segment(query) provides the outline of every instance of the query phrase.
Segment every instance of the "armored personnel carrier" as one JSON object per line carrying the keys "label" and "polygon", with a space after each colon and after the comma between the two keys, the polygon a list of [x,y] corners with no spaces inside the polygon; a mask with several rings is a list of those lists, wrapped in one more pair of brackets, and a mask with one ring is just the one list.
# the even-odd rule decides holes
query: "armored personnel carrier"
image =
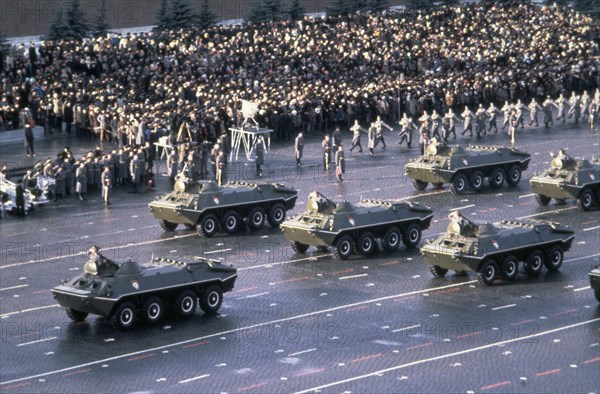
{"label": "armored personnel carrier", "polygon": [[109,318],[116,329],[127,329],[134,325],[138,316],[149,323],[158,323],[168,309],[174,311],[181,317],[189,317],[194,313],[199,299],[200,308],[207,313],[214,313],[220,308],[224,293],[232,290],[237,277],[237,269],[208,259],[196,257],[186,262],[171,259],[154,258],[145,266],[132,261],[117,263],[104,257],[96,251],[89,254],[89,259],[85,265],[83,274],[63,283],[52,290],[53,296],[61,306],[65,307],[67,315],[74,321],[81,322],[91,313]]}
{"label": "armored personnel carrier", "polygon": [[600,206],[600,160],[596,159],[591,161],[574,159],[569,156],[561,149],[558,154],[551,162],[550,169],[534,175],[530,180],[532,191],[536,194],[536,198],[539,204],[543,206],[548,205],[552,197],[561,204],[567,199],[576,199],[578,208],[584,212],[594,207]]}
{"label": "armored personnel carrier", "polygon": [[595,266],[589,273],[590,284],[592,289],[593,289],[596,299],[600,302],[600,266]]}
{"label": "armored personnel carrier", "polygon": [[272,227],[277,227],[286,219],[286,211],[294,208],[297,197],[297,191],[277,183],[269,184],[256,184],[237,182],[231,182],[226,186],[219,186],[214,182],[210,181],[203,184],[194,183],[185,178],[177,180],[173,192],[167,194],[148,204],[155,218],[159,219],[161,227],[166,231],[173,231],[181,223],[189,229],[196,228],[201,237],[212,237],[217,231],[221,230],[229,234],[237,232],[241,227],[244,218],[248,227],[253,230],[260,230],[267,221]]}
{"label": "armored personnel carrier", "polygon": [[491,188],[500,188],[504,182],[513,187],[520,182],[522,172],[527,169],[530,161],[530,154],[514,148],[489,146],[478,146],[472,145],[467,149],[457,145],[448,145],[439,143],[433,138],[426,148],[424,156],[411,160],[406,166],[407,175],[413,180],[413,186],[418,190],[424,190],[430,182],[436,188],[442,188],[445,183],[451,183],[450,191],[454,194],[462,194],[469,189],[478,192],[484,188],[484,180],[488,177]]}
{"label": "armored personnel carrier", "polygon": [[378,247],[375,239],[380,239],[383,249],[387,251],[398,249],[401,240],[407,248],[412,248],[418,245],[421,239],[421,230],[429,228],[433,215],[432,209],[414,203],[371,200],[363,200],[354,206],[346,201],[337,203],[326,198],[316,191],[310,194],[306,212],[285,221],[281,226],[285,238],[291,241],[291,246],[296,253],[305,253],[310,245],[316,246],[320,250],[325,250],[329,246],[333,246],[333,256],[338,259],[347,259],[353,253],[367,256],[375,252]]}
{"label": "armored personnel carrier", "polygon": [[510,282],[516,278],[520,261],[524,261],[523,270],[530,276],[537,276],[545,265],[549,271],[557,271],[563,263],[564,252],[570,249],[574,236],[574,232],[555,223],[540,222],[524,223],[512,221],[503,221],[497,224],[486,223],[476,224],[463,217],[460,213],[455,211],[450,216],[451,221],[444,235],[427,243],[420,249],[425,263],[429,265],[432,276],[443,277],[449,269],[460,272],[467,271],[475,271],[481,284],[490,285],[499,277]]}

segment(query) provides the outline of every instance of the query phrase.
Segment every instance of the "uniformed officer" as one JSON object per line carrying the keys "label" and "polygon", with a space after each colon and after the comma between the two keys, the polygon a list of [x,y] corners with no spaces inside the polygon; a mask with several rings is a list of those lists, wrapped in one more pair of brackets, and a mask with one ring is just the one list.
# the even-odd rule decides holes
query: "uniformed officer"
{"label": "uniformed officer", "polygon": [[112,186],[112,177],[110,171],[110,166],[105,166],[101,176],[102,191],[102,195],[104,203],[105,207],[106,206],[110,205],[110,193]]}
{"label": "uniformed officer", "polygon": [[353,125],[350,129],[353,133],[352,142],[352,146],[350,150],[352,152],[354,148],[358,147],[360,149],[359,152],[360,154],[363,151],[360,138],[361,136],[361,132],[368,133],[365,129],[361,127],[357,120],[355,120]]}
{"label": "uniformed officer", "polygon": [[226,163],[225,162],[225,156],[223,150],[219,150],[218,156],[216,158],[216,165],[217,169],[216,180],[219,186],[221,186],[224,181],[224,175]]}
{"label": "uniformed officer", "polygon": [[80,200],[84,200],[84,196],[87,192],[87,175],[86,168],[84,163],[80,163],[76,171],[75,176],[76,187],[75,189],[79,196]]}
{"label": "uniformed officer", "polygon": [[410,117],[408,117],[406,113],[404,113],[402,118],[400,119],[399,124],[401,126],[401,130],[399,133],[400,141],[397,143],[401,145],[405,140],[407,143],[407,147],[411,149],[413,130],[417,130],[417,127]]}
{"label": "uniformed officer", "polygon": [[472,136],[473,135],[472,122],[474,115],[470,109],[466,105],[465,108],[462,114],[461,115],[463,118],[463,132],[460,134],[463,135],[468,131],[470,132],[470,136]]}
{"label": "uniformed officer", "polygon": [[489,120],[489,124],[488,131],[492,132],[491,131],[493,127],[494,128],[496,133],[498,132],[497,123],[497,115],[499,112],[497,108],[495,106],[493,102],[492,102],[487,110],[487,113],[490,119]]}
{"label": "uniformed officer", "polygon": [[548,129],[549,125],[553,125],[552,114],[552,107],[556,105],[554,103],[548,95],[547,98],[543,103],[544,122],[546,129],[547,127]]}
{"label": "uniformed officer", "polygon": [[374,148],[375,148],[381,140],[383,146],[382,150],[386,148],[385,140],[383,134],[383,127],[387,128],[388,130],[393,131],[393,128],[388,125],[384,122],[382,121],[380,116],[376,116],[378,117],[374,123],[375,127],[375,139]]}
{"label": "uniformed officer", "polygon": [[337,151],[335,153],[336,174],[336,178],[338,182],[342,182],[343,181],[342,176],[345,172],[345,162],[344,158],[343,145],[339,144],[338,147]]}
{"label": "uniformed officer", "polygon": [[442,124],[441,119],[439,115],[436,111],[435,108],[432,112],[430,119],[431,121],[431,129],[430,136],[437,138],[440,140],[442,139],[439,130],[440,132],[441,122]]}
{"label": "uniformed officer", "polygon": [[505,103],[501,109],[501,110],[503,114],[503,121],[502,130],[503,130],[509,125],[510,121],[510,116],[512,107],[511,103],[510,105],[507,99]]}
{"label": "uniformed officer", "polygon": [[342,144],[342,138],[340,128],[339,126],[336,126],[333,133],[332,134],[331,139],[332,137],[332,144],[333,152],[337,152],[337,147]]}
{"label": "uniformed officer", "polygon": [[263,137],[259,136],[256,141],[254,146],[256,171],[256,177],[258,177],[262,176],[261,167],[264,163],[264,155],[265,151]]}
{"label": "uniformed officer", "polygon": [[574,117],[575,118],[575,122],[577,125],[581,116],[581,101],[579,97],[574,93],[576,92],[572,92],[572,95],[569,100],[569,102],[570,106],[568,118]]}
{"label": "uniformed officer", "polygon": [[370,155],[374,155],[374,150],[376,138],[376,127],[374,122],[372,122],[369,128],[367,133],[368,135],[368,147]]}
{"label": "uniformed officer", "polygon": [[297,167],[302,165],[301,160],[303,155],[304,141],[303,134],[301,131],[297,136],[295,140],[295,155],[296,163]]}
{"label": "uniformed officer", "polygon": [[538,120],[538,111],[543,108],[538,104],[536,99],[534,98],[533,97],[528,107],[529,112],[530,116],[530,121],[528,125],[531,126],[534,122],[536,127],[540,126],[539,125]]}
{"label": "uniformed officer", "polygon": [[453,139],[456,139],[455,124],[455,120],[460,120],[456,116],[451,108],[450,108],[443,118],[442,123],[444,134],[444,142],[448,143],[448,139],[450,136],[450,134],[453,134]]}
{"label": "uniformed officer", "polygon": [[558,98],[554,103],[554,105],[557,109],[558,111],[557,118],[556,116],[557,121],[561,118],[564,124],[566,121],[566,107],[567,101],[564,97],[562,93],[561,93]]}
{"label": "uniformed officer", "polygon": [[476,118],[476,131],[477,137],[481,137],[482,132],[485,136],[486,133],[485,124],[485,119],[487,116],[487,114],[482,104],[479,104],[479,107],[475,114]]}
{"label": "uniformed officer", "polygon": [[329,165],[331,162],[331,142],[330,138],[328,134],[325,134],[324,138],[322,142],[323,159],[323,163],[325,171],[329,171]]}

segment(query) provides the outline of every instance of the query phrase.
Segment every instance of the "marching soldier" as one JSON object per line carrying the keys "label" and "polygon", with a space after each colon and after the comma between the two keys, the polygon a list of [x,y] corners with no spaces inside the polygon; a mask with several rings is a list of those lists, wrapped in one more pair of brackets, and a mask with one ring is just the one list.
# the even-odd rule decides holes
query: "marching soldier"
{"label": "marching soldier", "polygon": [[401,131],[399,133],[400,141],[397,143],[401,145],[405,140],[407,143],[407,147],[411,149],[412,140],[412,136],[413,130],[418,129],[412,119],[408,117],[406,113],[404,113],[402,118],[400,119],[399,123],[401,127]]}
{"label": "marching soldier", "polygon": [[322,142],[323,158],[323,163],[325,171],[329,171],[329,165],[331,161],[331,142],[330,138],[328,134],[325,134],[324,138]]}
{"label": "marching soldier", "polygon": [[216,179],[219,186],[221,186],[224,180],[224,176],[223,175],[225,168],[226,163],[225,162],[225,156],[223,150],[219,150],[219,153],[216,159],[216,163],[217,171]]}
{"label": "marching soldier", "polygon": [[420,124],[419,128],[421,132],[425,131],[427,133],[428,139],[430,135],[430,129],[431,129],[430,125],[431,121],[429,116],[425,110],[422,115],[419,119]]}
{"label": "marching soldier", "polygon": [[333,132],[331,137],[332,137],[333,152],[337,152],[338,151],[337,147],[342,144],[342,141],[340,127],[338,126],[336,126],[334,132]]}
{"label": "marching soldier", "polygon": [[262,176],[261,167],[264,163],[264,153],[265,151],[263,137],[259,136],[256,141],[254,146],[255,150],[256,177],[260,177]]}
{"label": "marching soldier", "polygon": [[515,111],[516,119],[516,126],[514,127],[518,127],[519,123],[521,126],[521,128],[524,128],[523,112],[523,110],[525,107],[521,101],[522,100],[518,99],[516,104],[512,108],[517,111]]}
{"label": "marching soldier", "polygon": [[476,131],[477,137],[481,137],[481,133],[486,134],[485,123],[485,119],[487,115],[486,110],[484,109],[482,104],[480,104],[478,109],[476,112]]}
{"label": "marching soldier", "polygon": [[510,116],[512,107],[513,106],[509,104],[508,100],[506,100],[504,105],[501,109],[501,110],[503,114],[503,121],[502,130],[503,130],[509,125],[510,121]]}
{"label": "marching soldier", "polygon": [[301,161],[303,154],[304,141],[303,134],[301,131],[297,136],[295,140],[295,153],[296,163],[297,167],[302,165]]}
{"label": "marching soldier", "polygon": [[538,111],[543,108],[537,103],[537,102],[535,98],[533,98],[528,106],[528,108],[530,116],[530,121],[528,125],[531,126],[534,122],[536,127],[540,126],[539,125],[538,120]]}
{"label": "marching soldier", "polygon": [[570,108],[568,112],[568,116],[569,118],[573,117],[575,118],[575,122],[577,125],[581,116],[581,101],[579,97],[573,91],[572,95],[569,100]]}
{"label": "marching soldier", "polygon": [[374,155],[374,149],[376,142],[376,127],[374,122],[372,122],[368,130],[368,147],[370,155]]}
{"label": "marching soldier", "polygon": [[382,121],[380,116],[377,116],[377,118],[375,122],[374,122],[376,130],[374,149],[377,145],[381,141],[383,145],[383,149],[385,149],[386,148],[385,139],[384,139],[382,127],[386,127],[388,130],[393,131],[393,128],[388,125],[384,122]]}
{"label": "marching soldier", "polygon": [[176,153],[175,150],[172,150],[167,157],[167,175],[169,178],[169,182],[170,180],[171,187],[173,187],[175,183],[175,178],[177,174],[178,170],[178,166]]}
{"label": "marching soldier", "polygon": [[544,122],[546,128],[550,127],[549,126],[549,125],[553,125],[552,114],[552,107],[556,105],[554,103],[551,99],[550,96],[547,96],[547,99],[543,102]]}
{"label": "marching soldier", "polygon": [[492,132],[491,131],[493,127],[494,128],[496,133],[498,132],[497,123],[497,115],[499,112],[497,108],[495,107],[494,103],[491,103],[489,108],[487,109],[487,113],[490,119],[489,120],[489,124],[488,131]]}
{"label": "marching soldier", "polygon": [[557,121],[562,118],[562,122],[565,123],[566,121],[566,108],[567,100],[564,98],[562,92],[554,103],[554,105],[557,109],[558,111],[557,118],[556,116]]}
{"label": "marching soldier", "polygon": [[102,196],[104,201],[104,205],[106,206],[110,205],[109,198],[110,191],[112,187],[112,177],[110,171],[110,167],[106,166],[101,176],[102,192]]}
{"label": "marching soldier", "polygon": [[584,91],[581,98],[581,114],[582,120],[588,120],[589,118],[589,113],[590,97],[586,90]]}
{"label": "marching soldier", "polygon": [[361,127],[357,120],[355,120],[353,126],[349,129],[353,132],[352,145],[352,146],[350,150],[352,152],[354,148],[358,147],[360,149],[359,152],[360,154],[363,151],[360,138],[361,136],[361,132],[367,133],[367,131]]}
{"label": "marching soldier", "polygon": [[460,134],[463,135],[468,131],[470,132],[470,136],[474,135],[473,134],[472,125],[472,121],[474,117],[474,115],[472,111],[467,107],[469,106],[465,106],[465,109],[461,115],[463,118],[463,132]]}
{"label": "marching soldier", "polygon": [[448,139],[451,133],[452,135],[453,133],[453,139],[456,139],[455,125],[454,121],[459,120],[451,109],[451,107],[445,115],[442,122],[444,131],[444,142],[448,143]]}
{"label": "marching soldier", "polygon": [[441,140],[441,137],[439,133],[440,128],[441,124],[441,119],[439,115],[436,111],[434,109],[430,118],[431,122],[431,131],[430,135]]}
{"label": "marching soldier", "polygon": [[335,153],[336,174],[336,178],[338,182],[342,182],[343,181],[342,176],[345,172],[345,163],[344,156],[343,147],[341,144],[338,147],[338,149]]}

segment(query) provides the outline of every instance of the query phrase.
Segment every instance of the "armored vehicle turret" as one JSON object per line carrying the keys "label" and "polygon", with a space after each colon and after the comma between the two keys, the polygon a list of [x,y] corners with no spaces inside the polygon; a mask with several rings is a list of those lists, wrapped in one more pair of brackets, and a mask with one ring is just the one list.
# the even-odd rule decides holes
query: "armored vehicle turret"
{"label": "armored vehicle turret", "polygon": [[477,272],[478,279],[481,284],[490,285],[499,277],[510,282],[516,278],[520,262],[524,261],[523,270],[530,276],[537,276],[545,265],[549,271],[557,271],[562,264],[565,251],[569,250],[574,238],[574,231],[554,223],[540,222],[524,223],[512,221],[504,221],[494,224],[488,223],[476,224],[463,217],[459,212],[455,211],[450,216],[451,221],[445,234],[421,247],[424,263],[430,265],[430,270],[434,277],[443,277],[448,270]]}
{"label": "armored vehicle turret", "polygon": [[285,238],[291,241],[291,246],[296,253],[305,253],[310,245],[316,246],[320,250],[324,250],[329,246],[333,246],[333,256],[338,259],[346,259],[353,253],[367,256],[375,252],[378,247],[375,239],[380,239],[383,249],[387,251],[393,250],[399,247],[401,241],[409,248],[417,247],[421,239],[421,231],[428,228],[434,214],[431,209],[414,203],[371,200],[364,200],[354,205],[346,201],[337,203],[326,198],[318,192],[313,192],[309,197],[307,211],[285,221],[281,226]]}
{"label": "armored vehicle turret", "polygon": [[597,159],[589,161],[584,159],[574,159],[569,156],[561,149],[558,154],[551,162],[550,169],[534,175],[530,180],[532,191],[536,194],[536,198],[539,204],[543,206],[548,205],[552,197],[561,204],[567,199],[576,199],[579,210],[586,211],[600,204],[600,160]]}
{"label": "armored vehicle turret", "polygon": [[589,273],[590,285],[592,289],[594,292],[596,298],[600,303],[600,266],[596,266],[592,268],[592,269]]}
{"label": "armored vehicle turret", "polygon": [[478,146],[472,145],[467,148],[457,145],[440,144],[433,138],[426,148],[424,155],[410,161],[406,166],[407,175],[413,180],[414,187],[418,190],[424,190],[430,182],[436,188],[441,188],[446,182],[451,184],[450,191],[455,194],[462,194],[470,189],[478,193],[484,186],[484,181],[487,177],[492,188],[500,188],[504,182],[511,186],[515,186],[520,182],[522,172],[527,169],[530,161],[530,154],[514,148],[490,146]]}
{"label": "armored vehicle turret", "polygon": [[153,258],[148,264],[142,265],[133,261],[118,263],[103,257],[97,249],[89,252],[89,260],[85,264],[83,274],[63,283],[52,290],[53,296],[61,306],[65,307],[67,315],[74,321],[79,322],[85,320],[89,313],[109,318],[115,328],[126,329],[134,325],[139,314],[142,319],[150,323],[155,323],[161,320],[167,310],[173,310],[181,317],[190,317],[194,312],[199,298],[200,308],[207,313],[214,313],[220,308],[224,293],[232,290],[237,277],[237,269],[212,260],[198,257],[185,261],[161,258]]}
{"label": "armored vehicle turret", "polygon": [[194,183],[184,178],[177,181],[173,192],[166,194],[149,204],[150,209],[154,216],[160,220],[161,227],[166,231],[173,231],[179,224],[183,224],[189,229],[197,228],[199,235],[203,237],[212,237],[219,229],[231,235],[239,230],[244,218],[250,230],[260,230],[266,221],[273,227],[277,227],[286,219],[286,211],[293,209],[297,198],[297,191],[277,183],[269,184],[257,184],[237,182],[231,182],[226,186],[219,186],[214,182],[210,181],[203,184]]}

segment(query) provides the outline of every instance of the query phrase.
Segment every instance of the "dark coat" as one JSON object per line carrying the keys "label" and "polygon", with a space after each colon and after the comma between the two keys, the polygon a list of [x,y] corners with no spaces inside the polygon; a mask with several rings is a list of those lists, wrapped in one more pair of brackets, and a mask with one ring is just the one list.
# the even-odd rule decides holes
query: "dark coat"
{"label": "dark coat", "polygon": [[263,143],[261,140],[260,140],[255,143],[255,151],[256,159],[255,164],[259,165],[263,165],[264,163],[264,155],[265,151]]}

